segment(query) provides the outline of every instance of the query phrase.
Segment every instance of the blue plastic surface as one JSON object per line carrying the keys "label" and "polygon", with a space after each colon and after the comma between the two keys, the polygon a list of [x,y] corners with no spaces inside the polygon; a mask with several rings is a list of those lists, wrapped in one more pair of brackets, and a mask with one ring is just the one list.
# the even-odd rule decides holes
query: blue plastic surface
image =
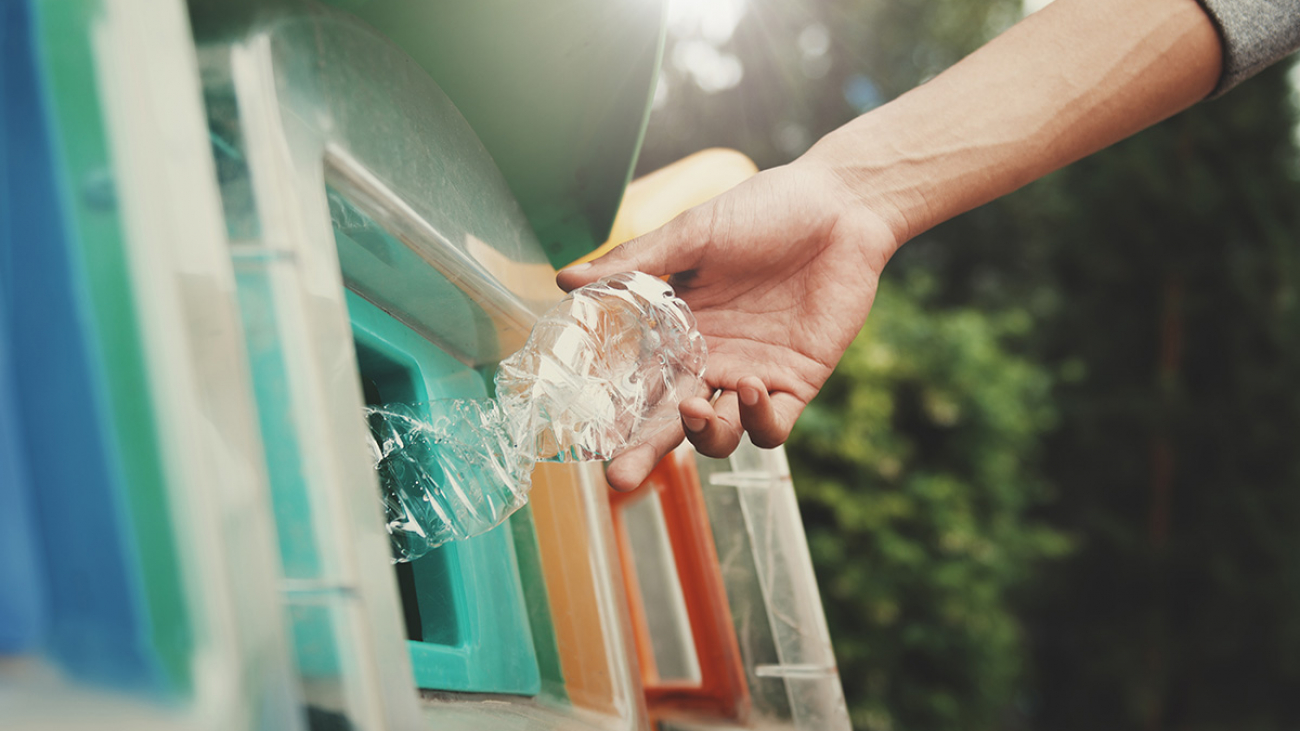
{"label": "blue plastic surface", "polygon": [[[42,92],[42,70],[37,59],[31,2],[11,0],[0,3],[0,200],[0,287],[8,320],[9,377],[17,386],[0,398],[0,449],[18,452],[11,461],[0,451],[0,465],[18,476],[0,475],[6,487],[0,498],[0,533],[20,544],[24,533],[35,542],[26,562],[15,552],[13,565],[0,569],[0,587],[9,595],[19,628],[10,642],[17,649],[39,649],[74,677],[118,688],[160,690],[166,687],[164,672],[151,649],[148,620],[109,430],[105,425],[100,376],[92,360],[67,206],[53,150],[52,123]],[[36,644],[38,625],[45,627],[40,644]],[[44,558],[38,578],[36,556]],[[4,502],[20,506],[12,512]]]}
{"label": "blue plastic surface", "polygon": [[[18,421],[15,383],[12,375],[6,280],[6,258],[0,258],[0,655],[30,653],[36,650],[42,634],[45,589],[41,580],[31,527],[30,490]],[[11,134],[6,112],[19,99],[20,79],[14,77],[22,69],[17,56],[23,52],[18,30],[23,26],[22,6],[10,2],[0,5],[0,243],[0,252],[9,249],[9,223],[15,215],[10,205],[11,172],[8,165]]]}
{"label": "blue plastic surface", "polygon": [[[26,461],[21,447],[13,380],[10,373],[8,331],[3,280],[0,280],[0,656],[35,652],[42,638],[45,589],[40,579],[38,558],[35,548]],[[0,221],[8,214],[0,201]]]}

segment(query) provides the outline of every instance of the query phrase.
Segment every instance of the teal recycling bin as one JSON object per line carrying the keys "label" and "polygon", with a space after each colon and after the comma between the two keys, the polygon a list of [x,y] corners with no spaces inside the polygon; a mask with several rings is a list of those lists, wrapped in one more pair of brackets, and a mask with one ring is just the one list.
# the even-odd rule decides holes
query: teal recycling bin
{"label": "teal recycling bin", "polygon": [[[475,538],[445,545],[406,565],[399,566],[413,672],[417,686],[428,689],[536,695],[540,688],[540,677],[510,527],[506,524]],[[347,299],[357,350],[359,373],[371,403],[425,403],[436,399],[485,398],[488,394],[482,375],[460,362],[392,316],[349,291]]]}

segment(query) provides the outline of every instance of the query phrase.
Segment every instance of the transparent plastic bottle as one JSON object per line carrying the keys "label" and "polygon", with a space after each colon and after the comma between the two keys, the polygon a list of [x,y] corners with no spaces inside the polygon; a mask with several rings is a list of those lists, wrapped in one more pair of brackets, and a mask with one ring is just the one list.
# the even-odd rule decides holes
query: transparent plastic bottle
{"label": "transparent plastic bottle", "polygon": [[387,527],[396,561],[409,561],[446,542],[481,534],[498,525],[526,502],[535,460],[512,440],[496,402],[489,400],[444,400],[419,406],[396,404],[365,408],[370,431],[369,444],[379,479]]}
{"label": "transparent plastic bottle", "polygon": [[606,460],[645,440],[678,419],[677,404],[701,391],[707,350],[689,308],[663,280],[637,272],[616,274],[570,293],[536,323],[525,346],[500,364],[495,379],[498,398],[521,440],[533,440],[533,454],[539,459],[562,461]]}
{"label": "transparent plastic bottle", "polygon": [[448,541],[475,536],[495,527],[526,502],[535,461],[603,461],[643,442],[678,419],[677,406],[684,399],[702,392],[707,349],[688,308],[665,282],[648,275],[634,272],[614,275],[570,293],[538,321],[523,348],[500,364],[496,377],[497,400],[450,400],[421,405],[390,404],[366,409],[372,454],[379,479],[395,561],[409,561]]}

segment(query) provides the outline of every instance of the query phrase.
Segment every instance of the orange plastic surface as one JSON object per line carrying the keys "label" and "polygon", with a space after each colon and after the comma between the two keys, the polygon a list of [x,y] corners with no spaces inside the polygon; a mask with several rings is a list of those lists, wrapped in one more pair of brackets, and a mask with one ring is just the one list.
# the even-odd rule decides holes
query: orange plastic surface
{"label": "orange plastic surface", "polygon": [[693,154],[634,181],[628,185],[607,241],[598,248],[576,260],[575,264],[598,258],[621,243],[656,229],[691,207],[701,204],[739,184],[758,172],[756,165],[742,153],[730,149],[712,148]]}
{"label": "orange plastic surface", "polygon": [[580,482],[574,466],[542,463],[535,468],[530,499],[556,639],[567,693],[571,702],[579,706],[603,712],[617,712],[613,684],[590,555],[592,549]]}
{"label": "orange plastic surface", "polygon": [[[694,462],[678,450],[666,456],[641,486],[629,493],[610,493],[614,523],[647,702],[651,715],[659,718],[680,712],[741,721],[748,713],[750,701],[722,575]],[[647,489],[658,493],[689,619],[691,634],[700,668],[699,684],[662,682],[656,672],[651,638],[621,508],[641,497]]]}

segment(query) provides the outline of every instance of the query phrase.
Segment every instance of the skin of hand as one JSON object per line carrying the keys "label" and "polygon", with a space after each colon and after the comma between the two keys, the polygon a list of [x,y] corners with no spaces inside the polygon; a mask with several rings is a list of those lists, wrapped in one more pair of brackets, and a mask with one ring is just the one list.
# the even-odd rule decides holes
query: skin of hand
{"label": "skin of hand", "polygon": [[1216,85],[1221,68],[1219,36],[1195,0],[1056,0],[931,81],[829,134],[791,165],[771,169],[592,262],[563,270],[556,280],[567,291],[620,271],[635,270],[666,277],[694,312],[709,349],[706,385],[720,393],[713,402],[697,397],[681,403],[682,424],[615,458],[606,469],[614,489],[633,490],[685,434],[702,454],[721,458],[735,449],[744,430],[760,448],[780,445],[866,320],[884,265],[902,243],[944,220],[993,199],[1163,119],[1204,98]]}
{"label": "skin of hand", "polygon": [[[559,284],[568,290],[619,271],[636,270],[659,276],[670,275],[669,282],[691,308],[708,348],[707,387],[723,392],[713,404],[699,396],[681,403],[682,422],[696,448],[705,455],[724,457],[736,448],[743,429],[759,447],[784,443],[798,415],[823,384],[867,317],[881,271],[898,244],[886,224],[864,207],[855,217],[843,213],[854,206],[841,182],[821,168],[794,164],[761,173],[726,194],[684,213],[660,229],[621,246],[584,268],[574,267],[559,274]],[[683,430],[665,430],[651,442],[623,453],[610,464],[606,476],[615,489],[633,490],[663,455],[681,441]]]}

